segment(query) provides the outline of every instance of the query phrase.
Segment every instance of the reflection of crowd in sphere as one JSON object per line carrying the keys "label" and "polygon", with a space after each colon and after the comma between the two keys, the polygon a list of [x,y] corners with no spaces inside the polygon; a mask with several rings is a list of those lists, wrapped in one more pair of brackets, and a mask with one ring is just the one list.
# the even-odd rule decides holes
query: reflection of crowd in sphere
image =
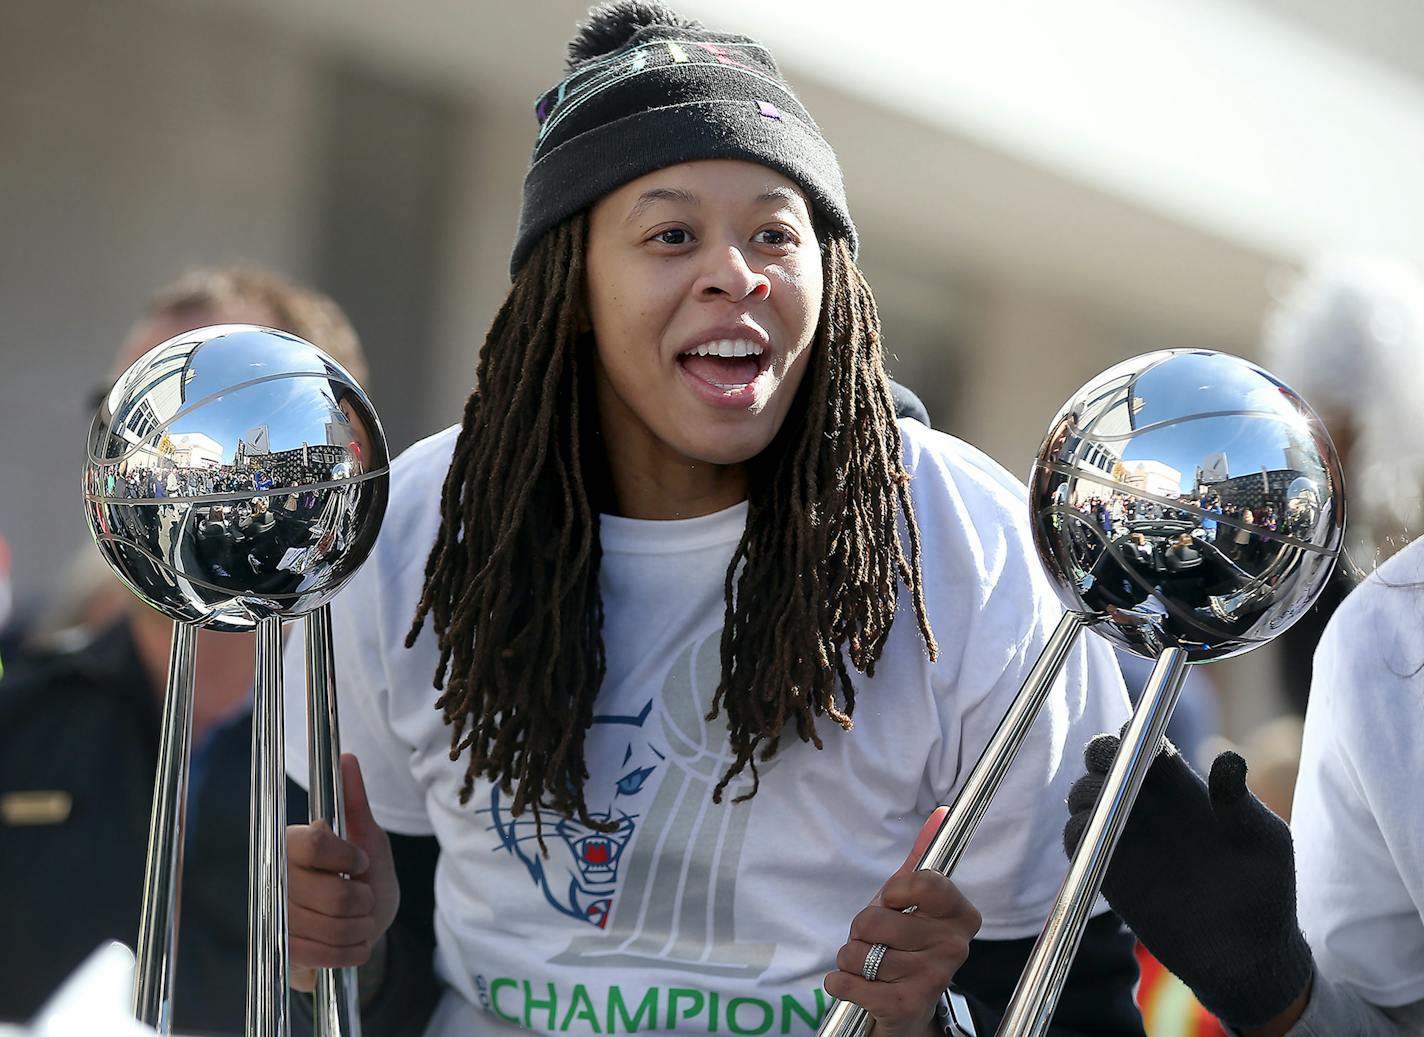
{"label": "reflection of crowd in sphere", "polygon": [[1278,517],[1274,502],[1268,502],[1258,513],[1249,508],[1232,503],[1222,512],[1228,520],[1234,520],[1235,526],[1227,548],[1228,557],[1243,565],[1259,565],[1264,558],[1266,539],[1262,531],[1272,533],[1277,531]]}
{"label": "reflection of crowd in sphere", "polygon": [[170,497],[213,493],[238,487],[223,485],[231,480],[224,478],[212,469],[118,465],[109,475],[104,488],[107,496],[134,499],[162,499]]}
{"label": "reflection of crowd in sphere", "polygon": [[349,477],[360,469],[354,450],[345,447],[315,446],[258,457],[249,457],[241,464],[204,467],[134,465],[126,462],[114,466],[103,488],[105,495],[114,498],[151,500],[228,493],[252,492],[290,487],[303,487]]}
{"label": "reflection of crowd in sphere", "polygon": [[[1224,502],[1218,493],[1205,492],[1165,498],[1166,502],[1115,491],[1106,497],[1092,495],[1079,506],[1110,545],[1139,546],[1154,545],[1159,557],[1184,535],[1213,546],[1242,569],[1258,570],[1266,561],[1267,546],[1274,534],[1292,532],[1282,526],[1282,508],[1272,499],[1256,507],[1236,502]],[[1297,522],[1302,528],[1314,521],[1317,511],[1300,511]]]}
{"label": "reflection of crowd in sphere", "polygon": [[[223,587],[270,594],[294,592],[312,568],[351,540],[352,508],[341,504],[350,494],[333,491],[319,492],[309,487],[348,477],[360,467],[348,448],[323,445],[242,459],[240,464],[196,467],[125,463],[112,466],[102,491],[117,505],[107,508],[109,530],[188,577]],[[232,493],[234,499],[216,502],[202,499],[176,504],[186,498],[208,498]],[[289,487],[301,487],[301,492],[281,493]],[[124,506],[125,500],[146,503]],[[173,500],[174,505],[148,503]]]}
{"label": "reflection of crowd in sphere", "polygon": [[[1183,645],[1195,644],[1204,649],[1241,635],[1276,598],[1276,586],[1298,559],[1300,549],[1287,543],[1293,535],[1307,540],[1320,516],[1319,493],[1314,482],[1297,471],[1281,470],[1199,486],[1195,491],[1175,494],[1148,493],[1133,487],[1079,497],[1071,532],[1085,601],[1100,611],[1110,612],[1123,630],[1153,627],[1168,613]],[[1287,505],[1265,496],[1278,487],[1293,487]]]}
{"label": "reflection of crowd in sphere", "polygon": [[104,489],[107,496],[116,498],[152,500],[258,489],[256,472],[240,473],[227,468],[199,468],[136,466],[120,464],[109,474]]}
{"label": "reflection of crowd in sphere", "polygon": [[[1194,534],[1214,542],[1218,524],[1215,516],[1223,514],[1220,497],[1214,494],[1184,495],[1170,499],[1183,505],[1179,507],[1126,493],[1114,492],[1108,498],[1090,496],[1082,507],[1093,517],[1094,524],[1106,534],[1121,533],[1125,524],[1141,521],[1186,521],[1192,523]],[[1187,509],[1197,509],[1211,514],[1199,515],[1197,511]]]}

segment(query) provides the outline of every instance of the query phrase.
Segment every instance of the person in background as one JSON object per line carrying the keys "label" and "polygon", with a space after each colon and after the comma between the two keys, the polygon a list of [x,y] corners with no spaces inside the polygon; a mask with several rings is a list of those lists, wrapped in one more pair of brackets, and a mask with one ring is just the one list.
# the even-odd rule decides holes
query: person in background
{"label": "person in background", "polygon": [[1418,420],[1418,405],[1424,398],[1424,276],[1410,264],[1377,256],[1334,254],[1317,259],[1285,295],[1266,321],[1263,337],[1263,364],[1302,395],[1323,419],[1341,459],[1349,500],[1347,544],[1352,571],[1360,577],[1411,540],[1424,522],[1424,423]]}
{"label": "person in background", "polygon": [[1203,539],[1210,543],[1215,543],[1217,537],[1218,523],[1216,516],[1220,516],[1223,512],[1219,497],[1213,495],[1204,502],[1205,507],[1212,517],[1203,518],[1200,525],[1203,532]]}
{"label": "person in background", "polygon": [[4,661],[14,635],[10,628],[12,614],[13,600],[11,569],[11,551],[8,541],[0,534],[0,676],[3,676]]}
{"label": "person in background", "polygon": [[1302,395],[1322,418],[1340,457],[1348,500],[1345,555],[1315,606],[1278,640],[1274,654],[1279,661],[1281,682],[1293,710],[1304,716],[1310,684],[1310,661],[1330,617],[1360,580],[1424,529],[1424,425],[1417,413],[1424,396],[1424,277],[1414,265],[1384,257],[1339,252],[1314,261],[1266,319],[1263,337],[1263,365]]}
{"label": "person in background", "polygon": [[[89,544],[71,569],[81,575],[70,589],[71,618],[54,620],[49,647],[33,648],[13,662],[0,684],[0,959],[0,1019],[25,1020],[93,949],[107,939],[136,942],[148,826],[172,622],[124,589]],[[202,630],[197,638],[193,749],[175,995],[175,1030],[195,1034],[238,1034],[244,1030],[251,685],[254,653],[253,636]],[[192,271],[156,293],[118,352],[112,378],[157,343],[194,328],[221,323],[253,323],[289,331],[324,348],[359,379],[367,372],[357,334],[333,301],[315,290],[256,267],[223,267]],[[289,783],[289,816],[305,819],[305,793]]]}

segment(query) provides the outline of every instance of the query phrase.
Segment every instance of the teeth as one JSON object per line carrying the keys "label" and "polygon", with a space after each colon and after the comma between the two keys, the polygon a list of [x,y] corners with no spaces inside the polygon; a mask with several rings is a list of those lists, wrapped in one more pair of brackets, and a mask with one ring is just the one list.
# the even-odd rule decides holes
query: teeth
{"label": "teeth", "polygon": [[687,351],[683,355],[702,356],[717,356],[725,358],[730,358],[762,355],[763,347],[756,343],[743,340],[719,340],[702,344]]}

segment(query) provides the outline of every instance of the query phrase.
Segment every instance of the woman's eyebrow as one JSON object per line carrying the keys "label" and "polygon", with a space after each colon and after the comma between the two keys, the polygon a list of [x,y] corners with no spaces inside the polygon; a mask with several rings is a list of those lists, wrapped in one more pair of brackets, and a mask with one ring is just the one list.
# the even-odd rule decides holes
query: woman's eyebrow
{"label": "woman's eyebrow", "polygon": [[760,204],[772,201],[779,201],[787,203],[793,203],[802,200],[804,196],[799,192],[787,187],[775,187],[769,189],[758,196],[755,200],[756,204]]}
{"label": "woman's eyebrow", "polygon": [[654,203],[661,201],[677,202],[695,206],[701,204],[697,196],[686,190],[677,188],[655,188],[643,193],[628,213],[625,222],[632,222]]}

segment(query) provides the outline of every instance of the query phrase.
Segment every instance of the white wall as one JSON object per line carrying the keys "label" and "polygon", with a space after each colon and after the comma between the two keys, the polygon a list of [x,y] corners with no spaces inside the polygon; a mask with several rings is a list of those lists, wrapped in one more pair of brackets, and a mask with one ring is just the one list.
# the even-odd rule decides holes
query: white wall
{"label": "white wall", "polygon": [[[116,344],[148,293],[187,264],[247,258],[310,280],[320,272],[330,168],[323,165],[326,71],[333,59],[449,98],[454,111],[445,226],[434,245],[431,338],[423,354],[402,341],[367,341],[375,371],[402,365],[400,408],[412,430],[434,431],[456,419],[473,380],[476,351],[508,284],[507,262],[534,125],[532,99],[560,73],[564,43],[585,5],[577,0],[531,5],[454,5],[434,0],[392,6],[381,0],[236,0],[199,6],[172,0],[7,0],[0,16],[0,430],[0,530],[15,544],[18,588],[33,598],[84,534],[77,488],[90,391],[107,375]],[[894,373],[927,397],[939,421],[1022,476],[1056,407],[1090,375],[1127,355],[1172,345],[1211,346],[1251,354],[1279,254],[1245,245],[921,118],[847,93],[833,66],[797,59],[794,52],[782,62],[840,154],[862,242],[862,262],[879,298]]]}
{"label": "white wall", "polygon": [[0,531],[14,544],[17,590],[30,595],[46,585],[66,551],[84,540],[78,481],[89,422],[88,396],[108,376],[119,341],[149,293],[188,263],[243,257],[297,273],[303,271],[312,188],[305,175],[313,94],[306,55],[288,40],[240,18],[134,3],[114,5],[69,0],[7,0],[0,22],[0,349]]}

